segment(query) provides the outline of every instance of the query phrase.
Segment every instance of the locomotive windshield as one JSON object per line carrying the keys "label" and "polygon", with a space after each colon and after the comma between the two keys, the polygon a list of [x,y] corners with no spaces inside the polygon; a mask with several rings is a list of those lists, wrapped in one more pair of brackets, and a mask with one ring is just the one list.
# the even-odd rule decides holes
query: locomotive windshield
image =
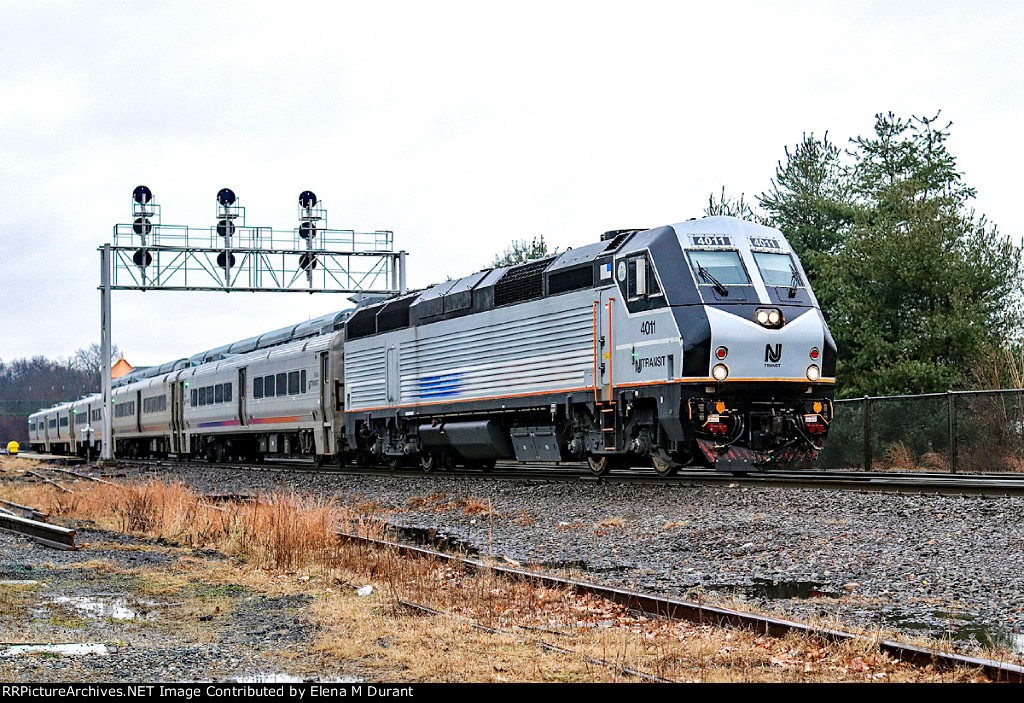
{"label": "locomotive windshield", "polygon": [[699,283],[703,285],[712,285],[717,287],[721,285],[746,285],[751,282],[736,250],[716,250],[706,251],[690,250],[688,254],[691,265]]}
{"label": "locomotive windshield", "polygon": [[765,284],[769,286],[787,287],[794,288],[803,286],[802,280],[790,255],[782,253],[770,253],[754,252],[754,258]]}

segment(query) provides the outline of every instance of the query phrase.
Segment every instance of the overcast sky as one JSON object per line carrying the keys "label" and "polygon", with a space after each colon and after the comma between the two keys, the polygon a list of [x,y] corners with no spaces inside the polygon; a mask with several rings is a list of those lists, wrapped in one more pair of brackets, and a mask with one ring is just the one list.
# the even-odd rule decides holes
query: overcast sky
{"label": "overcast sky", "polygon": [[[837,143],[871,131],[875,112],[942,116],[954,122],[948,145],[978,195],[976,208],[1016,238],[1024,231],[1020,202],[1024,87],[1024,3],[1016,2],[544,2],[371,2],[347,3],[27,2],[0,0],[0,359],[66,355],[99,340],[99,245],[111,240],[113,224],[130,221],[132,188],[146,183],[162,206],[163,222],[203,227],[214,223],[216,191],[226,186],[238,193],[248,224],[293,229],[298,192],[312,188],[323,201],[331,228],[395,231],[396,247],[408,251],[409,286],[418,287],[481,269],[514,239],[542,235],[560,249],[592,242],[608,229],[657,226],[700,216],[710,192],[754,195],[766,189],[785,146],[797,143],[804,132],[828,133]],[[341,295],[114,293],[113,338],[134,365],[156,364],[349,306]]]}

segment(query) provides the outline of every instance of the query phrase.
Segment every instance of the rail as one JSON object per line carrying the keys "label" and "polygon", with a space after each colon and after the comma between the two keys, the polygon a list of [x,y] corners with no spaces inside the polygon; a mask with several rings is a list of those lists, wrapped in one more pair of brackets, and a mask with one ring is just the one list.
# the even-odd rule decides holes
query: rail
{"label": "rail", "polygon": [[[498,566],[467,558],[419,547],[338,531],[338,537],[344,540],[397,551],[404,556],[432,558],[457,564],[473,570],[487,570],[515,579],[526,579],[550,588],[568,589],[606,599],[642,613],[658,617],[721,626],[725,625],[779,637],[795,632],[818,637],[833,642],[861,640],[865,637],[856,634],[773,617],[743,612],[715,606],[652,595],[525,570]],[[1024,666],[937,650],[888,640],[878,640],[877,645],[881,651],[919,666],[964,667],[979,668],[992,681],[1024,683]]]}

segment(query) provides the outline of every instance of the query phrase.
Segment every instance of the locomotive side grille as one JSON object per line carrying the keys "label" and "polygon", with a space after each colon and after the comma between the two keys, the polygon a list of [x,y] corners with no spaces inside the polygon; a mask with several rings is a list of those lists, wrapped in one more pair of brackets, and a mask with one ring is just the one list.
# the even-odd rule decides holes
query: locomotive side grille
{"label": "locomotive side grille", "polygon": [[548,281],[548,291],[550,295],[579,289],[592,287],[594,284],[594,272],[593,265],[588,265],[556,272],[550,275]]}
{"label": "locomotive side grille", "polygon": [[552,263],[553,258],[547,258],[511,268],[498,280],[494,287],[494,306],[500,306],[543,297],[543,271]]}

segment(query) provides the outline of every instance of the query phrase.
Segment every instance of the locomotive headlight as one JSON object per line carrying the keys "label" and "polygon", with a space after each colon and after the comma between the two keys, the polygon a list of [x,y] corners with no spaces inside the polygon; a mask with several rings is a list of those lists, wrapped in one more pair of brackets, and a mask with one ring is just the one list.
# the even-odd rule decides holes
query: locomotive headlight
{"label": "locomotive headlight", "polygon": [[817,365],[811,364],[807,369],[806,375],[809,380],[814,381],[818,380],[820,377],[820,370]]}
{"label": "locomotive headlight", "polygon": [[758,310],[756,314],[756,318],[759,323],[763,325],[768,324],[769,320],[769,315],[768,311],[764,310]]}
{"label": "locomotive headlight", "polygon": [[718,381],[724,381],[728,377],[729,371],[727,366],[723,364],[718,364],[713,368],[712,373],[713,377]]}
{"label": "locomotive headlight", "polygon": [[771,310],[768,314],[768,320],[769,324],[773,325],[777,325],[780,320],[780,315],[779,311],[775,310]]}

